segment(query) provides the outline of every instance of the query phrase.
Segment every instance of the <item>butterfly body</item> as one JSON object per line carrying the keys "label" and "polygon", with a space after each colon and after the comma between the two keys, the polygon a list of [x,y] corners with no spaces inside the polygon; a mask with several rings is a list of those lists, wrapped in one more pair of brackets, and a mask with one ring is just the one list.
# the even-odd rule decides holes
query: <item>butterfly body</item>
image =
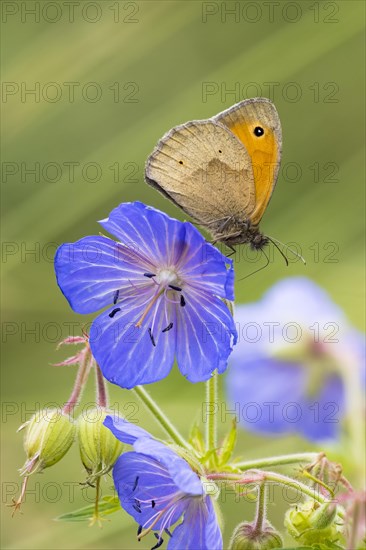
{"label": "butterfly body", "polygon": [[222,242],[229,246],[246,243],[256,250],[264,247],[268,240],[259,230],[259,223],[269,201],[276,182],[281,154],[281,127],[277,112],[270,100],[263,98],[256,98],[245,100],[210,119],[189,122],[173,128],[160,140],[147,161],[145,172],[146,181],[181,208],[202,226],[210,232],[214,240]]}

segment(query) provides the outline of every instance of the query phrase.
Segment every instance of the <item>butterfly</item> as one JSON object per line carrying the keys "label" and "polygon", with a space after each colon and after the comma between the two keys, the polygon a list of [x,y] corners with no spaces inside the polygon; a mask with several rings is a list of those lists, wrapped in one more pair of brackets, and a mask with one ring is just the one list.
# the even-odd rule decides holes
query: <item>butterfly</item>
{"label": "butterfly", "polygon": [[147,160],[145,170],[145,178],[147,183],[158,190],[178,206],[211,234],[215,242],[221,242],[233,249],[233,245],[247,243],[255,250],[261,249],[271,240],[260,232],[259,224],[268,204],[276,184],[281,159],[282,139],[281,125],[278,113],[274,105],[269,99],[259,97],[242,101],[209,119],[191,121],[173,128],[162,137]]}

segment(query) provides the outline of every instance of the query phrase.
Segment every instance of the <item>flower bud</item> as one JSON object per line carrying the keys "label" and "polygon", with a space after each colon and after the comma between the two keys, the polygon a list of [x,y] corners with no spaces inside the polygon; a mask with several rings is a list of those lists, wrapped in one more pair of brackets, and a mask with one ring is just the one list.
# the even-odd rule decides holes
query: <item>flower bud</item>
{"label": "flower bud", "polygon": [[293,509],[288,510],[285,516],[285,526],[292,537],[303,544],[312,544],[316,542],[325,542],[329,540],[337,541],[339,537],[339,533],[335,524],[336,506],[332,503],[328,503],[320,504],[310,500]]}
{"label": "flower bud", "polygon": [[67,452],[70,448],[74,440],[76,428],[72,420],[58,409],[44,409],[33,415],[34,416],[19,429],[26,427],[26,431],[24,439],[24,448],[27,455],[27,460],[21,471],[21,475],[28,475],[37,471],[40,471],[57,463]]}
{"label": "flower bud", "polygon": [[270,550],[284,547],[283,546],[283,541],[280,535],[268,521],[266,521],[265,526],[258,530],[253,523],[245,522],[242,523],[237,526],[234,531],[229,546],[229,550]]}
{"label": "flower bud", "polygon": [[89,410],[87,415],[80,416],[77,422],[79,445],[81,459],[85,468],[89,474],[88,481],[93,482],[95,478],[107,473],[113,466],[123,450],[123,443],[116,439],[110,430],[103,425],[106,416],[112,413],[100,407]]}

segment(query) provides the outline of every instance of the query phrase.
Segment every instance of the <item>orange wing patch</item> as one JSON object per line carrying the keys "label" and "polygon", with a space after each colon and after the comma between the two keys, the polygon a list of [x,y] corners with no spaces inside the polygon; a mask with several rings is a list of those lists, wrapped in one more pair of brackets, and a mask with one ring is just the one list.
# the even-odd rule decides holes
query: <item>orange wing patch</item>
{"label": "orange wing patch", "polygon": [[[256,197],[255,206],[254,210],[250,213],[250,219],[253,225],[257,225],[262,217],[270,199],[276,181],[279,155],[275,134],[272,129],[265,126],[261,121],[251,122],[249,124],[237,123],[231,125],[226,123],[229,128],[245,146],[252,160]],[[257,137],[254,132],[256,127],[262,128],[265,133],[261,136]]]}

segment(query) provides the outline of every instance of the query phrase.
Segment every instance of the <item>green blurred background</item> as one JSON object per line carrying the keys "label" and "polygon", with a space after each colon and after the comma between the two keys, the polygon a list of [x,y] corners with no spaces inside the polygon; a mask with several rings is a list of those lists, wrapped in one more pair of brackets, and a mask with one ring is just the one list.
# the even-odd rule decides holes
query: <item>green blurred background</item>
{"label": "green blurred background", "polygon": [[[306,268],[298,261],[287,268],[278,254],[268,268],[236,284],[237,302],[254,301],[280,277],[304,273],[326,288],[358,328],[363,329],[364,253],[364,104],[364,5],[363,1],[312,2],[292,2],[108,1],[75,3],[73,9],[64,2],[2,2],[3,56],[3,184],[2,189],[3,289],[2,547],[15,549],[150,548],[151,539],[136,543],[134,522],[121,513],[113,516],[102,528],[54,522],[53,518],[84,505],[86,497],[77,484],[85,479],[75,446],[60,464],[29,480],[30,493],[21,513],[11,520],[11,510],[5,507],[18,492],[19,480],[16,469],[23,464],[22,436],[15,431],[35,408],[51,402],[64,403],[72,386],[74,369],[49,366],[67,355],[54,351],[58,341],[69,334],[70,322],[77,334],[87,318],[73,314],[55,283],[52,260],[56,245],[98,232],[97,220],[106,216],[119,202],[141,200],[183,220],[181,212],[143,182],[143,163],[159,138],[171,127],[188,120],[209,117],[244,98],[261,95],[273,98],[280,114],[283,130],[283,159],[277,187],[262,224],[263,231],[285,242],[296,242],[307,261]],[[180,429],[186,432],[193,420],[200,418],[203,387],[189,384],[177,373],[149,389]],[[295,437],[274,439],[242,434],[238,447],[247,459],[287,451],[311,450],[314,446]],[[111,400],[157,435],[162,435],[131,393],[110,387]],[[244,518],[251,519],[254,510],[251,504],[236,505],[229,495],[224,508],[226,541],[235,525]],[[236,264],[239,279],[260,266],[245,252]],[[280,526],[284,505],[281,500],[270,508],[270,517]],[[91,382],[83,402],[92,402],[94,394]],[[110,479],[103,484],[104,495],[112,484]],[[40,175],[26,172],[33,167]]]}

